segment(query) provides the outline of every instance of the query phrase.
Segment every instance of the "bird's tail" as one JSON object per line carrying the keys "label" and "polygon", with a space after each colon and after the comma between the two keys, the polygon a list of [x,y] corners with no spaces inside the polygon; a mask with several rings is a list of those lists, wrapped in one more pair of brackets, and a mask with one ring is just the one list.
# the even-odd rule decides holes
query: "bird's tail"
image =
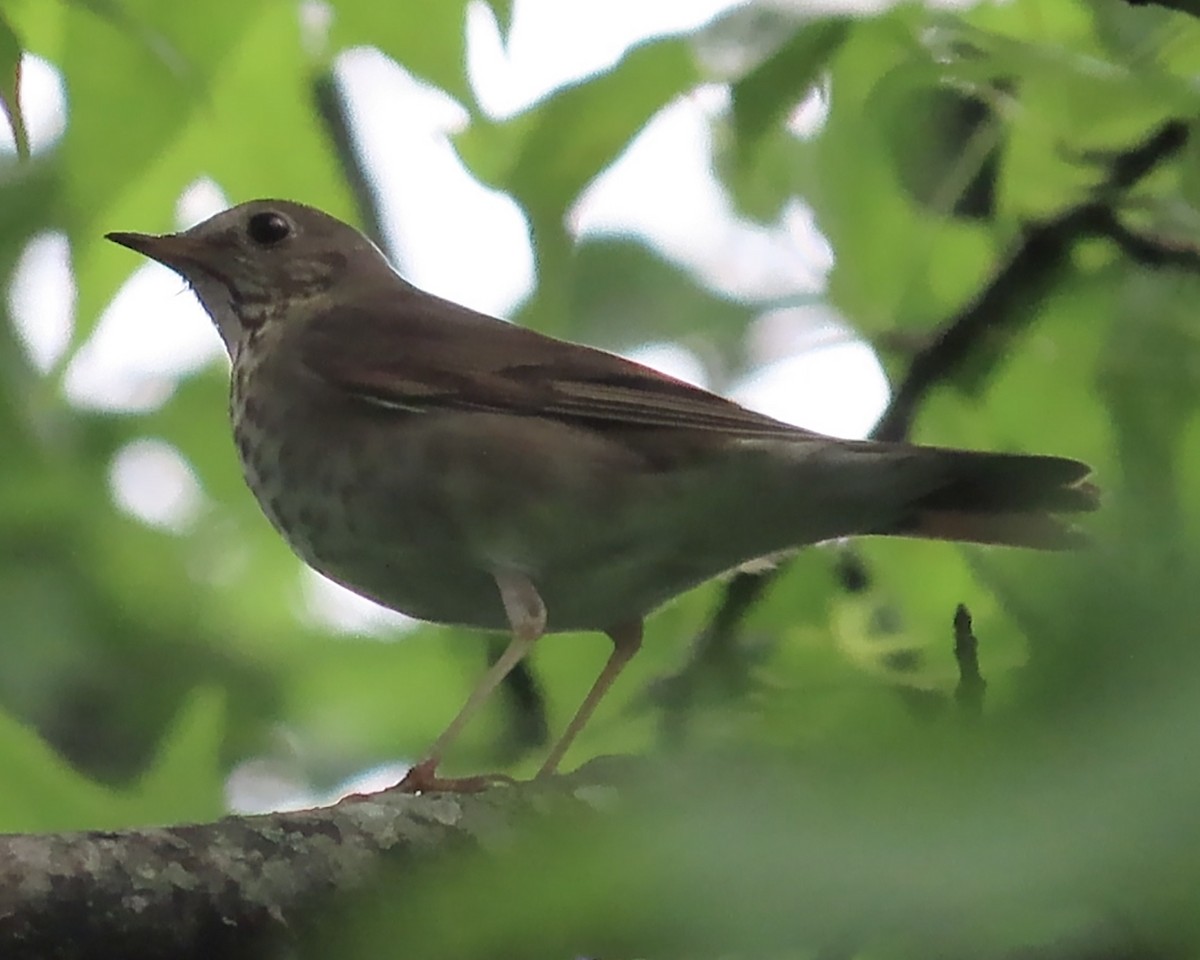
{"label": "bird's tail", "polygon": [[937,473],[941,479],[936,488],[916,498],[900,520],[872,533],[1056,550],[1078,547],[1086,543],[1086,537],[1062,516],[1095,510],[1099,505],[1099,489],[1087,479],[1091,469],[1083,462],[1058,457],[966,451],[937,448],[922,448],[922,454],[939,458]]}

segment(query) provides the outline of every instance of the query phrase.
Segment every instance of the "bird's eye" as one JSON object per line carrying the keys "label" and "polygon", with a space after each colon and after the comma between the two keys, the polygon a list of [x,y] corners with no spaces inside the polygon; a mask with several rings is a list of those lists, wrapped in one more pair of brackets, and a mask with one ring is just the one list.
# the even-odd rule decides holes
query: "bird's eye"
{"label": "bird's eye", "polygon": [[249,219],[247,226],[247,231],[250,238],[256,243],[263,246],[273,245],[288,237],[292,231],[291,223],[282,215],[276,212],[264,212],[256,214]]}

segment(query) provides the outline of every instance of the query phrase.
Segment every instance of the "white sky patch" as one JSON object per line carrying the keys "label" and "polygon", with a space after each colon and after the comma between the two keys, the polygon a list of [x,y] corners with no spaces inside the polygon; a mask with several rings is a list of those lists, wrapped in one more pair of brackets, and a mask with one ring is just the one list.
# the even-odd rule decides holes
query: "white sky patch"
{"label": "white sky patch", "polygon": [[[812,17],[824,14],[864,15],[877,14],[900,5],[908,0],[759,0],[764,6],[768,6],[803,17]],[[928,7],[940,9],[965,9],[979,4],[980,0],[924,0]]]}
{"label": "white sky patch", "polygon": [[305,613],[316,623],[344,634],[369,635],[392,638],[417,626],[420,621],[382,606],[351,591],[308,567],[303,572],[302,587]]}
{"label": "white sky patch", "polygon": [[747,353],[752,366],[761,366],[808,351],[843,345],[857,337],[845,324],[837,312],[825,302],[815,301],[809,304],[781,307],[765,311],[750,324],[746,336]]}
{"label": "white sky patch", "polygon": [[59,232],[47,232],[36,235],[29,241],[17,262],[8,292],[10,313],[20,339],[36,368],[45,372],[60,360],[69,343],[74,324],[76,288],[70,262],[70,251],[66,236]]}
{"label": "white sky patch", "polygon": [[109,474],[110,489],[114,500],[121,509],[148,525],[175,531],[184,530],[196,520],[203,503],[203,494],[192,467],[175,447],[161,440],[146,438],[126,444],[114,457]]}
{"label": "white sky patch", "polygon": [[493,13],[481,0],[472,0],[467,15],[468,73],[481,108],[493,119],[513,116],[559,87],[582,80],[617,63],[630,46],[654,36],[691,31],[711,21],[716,15],[744,4],[744,0],[606,0],[602,3],[585,0],[518,0],[513,4],[512,22],[506,45],[502,43]]}
{"label": "white sky patch", "polygon": [[734,387],[731,396],[748,407],[793,424],[835,436],[850,438],[865,438],[889,402],[890,386],[873,349],[846,326],[837,312],[824,303],[774,309],[762,313],[748,329],[747,352],[755,370]]}
{"label": "white sky patch", "polygon": [[181,230],[185,230],[205,220],[226,209],[230,206],[227,196],[217,183],[208,177],[202,177],[192,183],[181,195],[176,205],[176,220]]}
{"label": "white sky patch", "polygon": [[114,411],[137,412],[155,409],[171,395],[176,379],[194,373],[224,353],[218,334],[194,295],[180,277],[160,264],[146,263],[135,271],[102,314],[94,331],[69,364],[64,383],[67,398],[76,405]]}
{"label": "white sky patch", "polygon": [[820,84],[811,89],[808,94],[790,113],[787,122],[787,128],[792,134],[801,139],[810,139],[820,132],[828,115],[830,102],[828,84]]}
{"label": "white sky patch", "polygon": [[[68,399],[76,405],[120,412],[140,412],[154,409],[168,399],[178,379],[195,372],[225,354],[211,320],[184,281],[170,269],[151,261],[130,259],[139,264],[100,317],[95,329],[73,358],[67,370],[64,385]],[[176,206],[176,221],[183,230],[229,206],[221,187],[204,176],[185,189]]]}
{"label": "white sky patch", "polygon": [[321,805],[332,804],[348,796],[378,792],[396,784],[408,773],[411,765],[396,763],[385,763],[366,769],[343,781],[320,800]]}
{"label": "white sky patch", "polygon": [[708,375],[705,366],[695,352],[679,344],[672,342],[656,342],[646,344],[625,354],[626,358],[693,385],[707,389]]}
{"label": "white sky patch", "polygon": [[231,813],[245,815],[306,809],[317,805],[321,801],[299,769],[299,764],[272,757],[254,757],[237,765],[226,778],[224,789],[226,807]]}
{"label": "white sky patch", "polygon": [[236,766],[225,782],[226,807],[233,813],[246,815],[295,810],[331,805],[348,796],[378,792],[399,783],[411,767],[406,763],[384,763],[365,769],[344,780],[325,793],[316,792],[301,771],[301,763],[288,758],[265,756],[252,758]]}
{"label": "white sky patch", "polygon": [[794,208],[807,209],[796,201],[776,225],[762,226],[740,216],[712,170],[712,115],[727,108],[728,89],[707,85],[675,101],[657,113],[614,163],[588,186],[570,212],[570,222],[578,234],[632,234],[645,237],[671,260],[690,269],[701,282],[728,296],[751,299],[779,297],[823,289],[830,260],[813,238],[812,218],[793,213]]}
{"label": "white sky patch", "polygon": [[851,340],[843,344],[829,346],[770,364],[746,379],[732,391],[733,398],[747,407],[780,420],[833,436],[854,439],[865,438],[887,405],[889,394],[887,381],[873,351],[863,341]]}
{"label": "white sky patch", "polygon": [[534,265],[527,222],[521,209],[509,196],[484,186],[464,167],[448,136],[465,125],[466,113],[451,97],[421,82],[374,49],[360,48],[338,57],[338,76],[348,95],[357,143],[368,159],[384,219],[389,244],[406,279],[425,290],[493,315],[508,315],[534,288]]}
{"label": "white sky patch", "polygon": [[890,394],[888,381],[871,347],[844,330],[841,336],[831,336],[824,345],[809,347],[803,351],[766,364],[734,386],[730,395],[744,406],[786,422],[833,436],[855,439],[865,438],[886,407]]}

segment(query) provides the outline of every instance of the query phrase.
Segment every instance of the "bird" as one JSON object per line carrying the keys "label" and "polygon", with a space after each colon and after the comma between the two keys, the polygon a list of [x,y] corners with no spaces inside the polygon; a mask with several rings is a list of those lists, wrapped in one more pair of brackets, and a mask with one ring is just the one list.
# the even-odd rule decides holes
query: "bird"
{"label": "bird", "polygon": [[479,790],[502,776],[443,778],[437,769],[459,733],[507,675],[548,632],[591,631],[607,633],[612,651],[574,716],[545,759],[538,775],[550,775],[643,640],[643,622],[655,609],[701,583],[758,560],[819,542],[858,536],[895,536],[1057,550],[1081,544],[1070,515],[1096,509],[1099,495],[1086,463],[1062,457],[834,438],[786,423],[612,353],[551,337],[435,296],[405,281],[368,237],[327,213],[294,201],[262,198],[232,207],[182,232],[160,235],[114,231],[106,237],[170,268],[187,282],[214,323],[230,359],[230,420],[245,481],[273,526],[306,563],[356,593],[420,620],[509,633],[509,643],[426,754],[393,790]]}

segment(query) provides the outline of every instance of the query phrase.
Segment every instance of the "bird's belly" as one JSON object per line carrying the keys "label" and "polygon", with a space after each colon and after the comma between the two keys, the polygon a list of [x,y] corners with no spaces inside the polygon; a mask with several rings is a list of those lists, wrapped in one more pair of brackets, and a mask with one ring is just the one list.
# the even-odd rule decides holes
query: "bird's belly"
{"label": "bird's belly", "polygon": [[[422,620],[493,630],[510,629],[492,573],[480,569],[478,565],[454,557],[422,555],[418,557],[406,556],[401,545],[387,552],[387,564],[363,564],[360,556],[320,558],[310,562],[332,579],[381,604]],[[691,584],[681,584],[676,590],[646,592],[644,585],[665,583],[652,564],[626,563],[568,570],[561,567],[552,574],[540,569],[525,570],[547,608],[547,631],[602,630],[645,614]]]}
{"label": "bird's belly", "polygon": [[239,444],[244,477],[268,520],[304,562],[341,585],[384,606],[422,620],[498,629],[507,627],[495,584],[465,550],[454,524],[417,489],[383,490],[345,467],[333,441],[328,444],[324,456],[311,459],[307,468],[301,469],[298,457],[289,457],[288,439],[282,436],[274,451]]}
{"label": "bird's belly", "polygon": [[[669,575],[670,545],[651,535],[637,513],[656,513],[655,494],[647,490],[641,473],[600,443],[570,435],[553,437],[565,456],[538,456],[546,438],[504,432],[504,443],[492,446],[487,415],[472,414],[464,427],[443,428],[441,418],[376,451],[353,433],[330,434],[314,452],[310,433],[291,434],[283,424],[250,438],[244,423],[237,439],[244,475],[269,520],[307,564],[359,594],[417,619],[506,631],[508,624],[492,571],[506,569],[528,575],[547,606],[549,630],[602,629],[646,612],[697,580]],[[534,430],[545,430],[545,421],[531,420]]]}
{"label": "bird's belly", "polygon": [[[456,525],[434,511],[405,511],[394,516],[395,528],[408,534],[378,532],[373,538],[347,541],[334,537],[289,538],[303,558],[330,578],[375,601],[421,620],[506,631],[509,627],[492,570],[506,568],[528,575],[547,608],[547,631],[600,630],[646,614],[670,598],[718,571],[697,575],[693,564],[679,564],[665,544],[647,539],[636,526],[616,522],[612,512],[595,512],[578,504],[543,505],[546,522],[532,525],[523,517],[506,529],[502,519],[492,527],[503,546],[484,557],[460,536]],[[629,512],[614,504],[617,514]]]}

